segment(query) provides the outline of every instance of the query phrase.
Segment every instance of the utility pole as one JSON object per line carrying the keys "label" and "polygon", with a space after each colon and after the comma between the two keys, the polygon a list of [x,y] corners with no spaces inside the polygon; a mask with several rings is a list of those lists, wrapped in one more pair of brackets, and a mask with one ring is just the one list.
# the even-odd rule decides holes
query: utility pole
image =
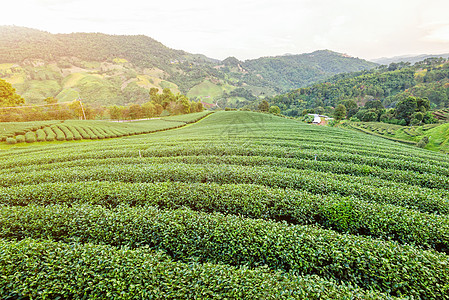
{"label": "utility pole", "polygon": [[85,121],[86,119],[86,117],[83,105],[80,97],[78,97],[78,100],[80,104],[82,111],[84,119]]}

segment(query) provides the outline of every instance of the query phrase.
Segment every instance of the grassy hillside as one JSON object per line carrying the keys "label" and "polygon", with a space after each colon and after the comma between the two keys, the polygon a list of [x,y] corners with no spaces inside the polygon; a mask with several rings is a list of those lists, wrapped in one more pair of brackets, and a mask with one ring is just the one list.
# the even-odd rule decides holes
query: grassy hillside
{"label": "grassy hillside", "polygon": [[49,96],[64,100],[79,96],[89,103],[98,103],[104,105],[142,102],[151,87],[163,89],[167,87],[212,102],[223,101],[232,106],[239,106],[235,96],[227,102],[224,94],[238,88],[246,89],[245,100],[252,101],[260,96],[272,95],[319,81],[338,73],[372,68],[376,64],[329,51],[318,51],[310,54],[287,56],[269,57],[241,62],[236,59],[228,59],[221,61],[169,48],[146,36],[125,36],[94,33],[54,34],[32,29],[13,26],[0,26],[0,77],[10,82],[29,103],[39,103]]}
{"label": "grassy hillside", "polygon": [[334,299],[353,298],[382,299],[406,296],[425,299],[446,299],[449,292],[449,217],[449,159],[444,155],[353,131],[306,124],[270,115],[247,112],[218,112],[197,123],[176,130],[84,143],[68,143],[43,146],[15,147],[0,152],[0,293],[12,298],[46,296],[50,298],[62,297],[74,299],[99,297],[128,298],[163,298]]}
{"label": "grassy hillside", "polygon": [[379,135],[385,138],[404,142],[410,144],[416,144],[424,137],[428,137],[428,142],[425,148],[429,150],[442,152],[443,153],[449,153],[449,123],[439,124],[430,124],[422,126],[404,126],[375,122],[347,122],[340,125],[342,127],[355,129],[370,134]]}

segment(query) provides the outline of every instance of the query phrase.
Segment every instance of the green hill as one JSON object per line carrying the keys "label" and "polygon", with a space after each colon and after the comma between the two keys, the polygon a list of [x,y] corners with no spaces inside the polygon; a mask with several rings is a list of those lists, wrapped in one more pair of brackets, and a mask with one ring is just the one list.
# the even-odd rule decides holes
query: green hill
{"label": "green hill", "polygon": [[[221,61],[197,54],[191,54],[184,51],[171,49],[149,37],[141,35],[131,36],[90,33],[55,34],[27,28],[12,26],[0,26],[0,77],[10,82],[25,99],[29,103],[40,103],[45,98],[51,96],[63,100],[80,97],[88,103],[97,103],[105,105],[143,102],[151,86],[162,89],[167,87],[212,103],[219,102],[225,105],[243,106],[247,102],[235,100],[243,98],[252,102],[260,96],[272,95],[308,85],[338,73],[373,68],[376,64],[329,51],[319,51],[308,54],[287,56],[269,57],[241,62],[236,59],[227,59]],[[228,93],[238,88],[246,90],[233,96]]]}
{"label": "green hill", "polygon": [[209,299],[226,298],[265,299],[269,298],[304,299],[392,299],[396,297],[420,299],[446,299],[449,292],[449,217],[449,158],[445,155],[353,131],[322,126],[313,126],[272,115],[249,112],[217,112],[199,122],[176,130],[86,142],[53,144],[32,144],[0,151],[0,293],[10,298],[60,297],[73,299],[104,298],[125,299],[144,298]]}

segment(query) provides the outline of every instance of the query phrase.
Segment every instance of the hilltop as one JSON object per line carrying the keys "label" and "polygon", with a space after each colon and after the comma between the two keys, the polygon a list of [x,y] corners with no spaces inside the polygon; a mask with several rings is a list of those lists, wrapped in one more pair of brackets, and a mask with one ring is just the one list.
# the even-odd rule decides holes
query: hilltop
{"label": "hilltop", "polygon": [[149,37],[142,35],[127,36],[96,33],[53,34],[39,30],[13,26],[0,26],[0,77],[10,82],[25,99],[29,103],[40,103],[47,97],[54,97],[62,101],[69,101],[80,97],[88,103],[111,104],[142,103],[152,86],[160,89],[167,88],[184,93],[191,97],[197,97],[205,102],[218,102],[223,105],[240,106],[250,103],[260,96],[271,95],[308,85],[342,72],[358,71],[373,68],[376,64],[342,54],[326,50],[306,54],[268,57],[245,61],[229,58],[222,61],[199,54],[193,54],[180,50],[172,49]]}

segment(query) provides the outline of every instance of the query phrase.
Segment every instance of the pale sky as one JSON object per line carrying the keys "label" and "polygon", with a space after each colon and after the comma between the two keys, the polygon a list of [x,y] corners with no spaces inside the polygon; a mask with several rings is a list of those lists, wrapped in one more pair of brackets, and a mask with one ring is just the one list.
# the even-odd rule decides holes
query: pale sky
{"label": "pale sky", "polygon": [[412,54],[434,54],[449,53],[449,0],[281,0],[145,0],[9,0],[2,4],[2,15],[0,25],[14,25],[34,28],[54,33],[89,32],[99,32],[111,34],[143,34],[153,38],[171,48],[202,54],[218,59],[234,56],[242,60],[264,56],[305,53],[323,49],[327,49],[366,59]]}

